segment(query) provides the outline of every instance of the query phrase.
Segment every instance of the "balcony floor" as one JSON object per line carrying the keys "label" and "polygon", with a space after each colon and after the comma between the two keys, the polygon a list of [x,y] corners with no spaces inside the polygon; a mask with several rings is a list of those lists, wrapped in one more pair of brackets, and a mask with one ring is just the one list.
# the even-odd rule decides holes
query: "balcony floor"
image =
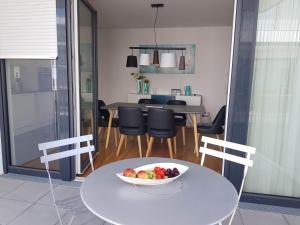
{"label": "balcony floor", "polygon": [[[11,174],[7,174],[0,177],[0,225],[55,225],[59,223],[51,200],[49,191],[48,180],[44,178],[40,178]],[[295,209],[279,207],[272,207],[246,203],[241,203],[234,219],[233,225],[300,225],[300,209]],[[78,199],[78,204],[82,204],[79,196],[79,192],[80,182],[65,182],[54,179],[55,193],[58,202],[66,202],[71,199]],[[82,205],[84,210],[80,212],[79,216],[75,218],[73,225],[109,225],[95,216],[87,210]],[[71,215],[61,208],[60,209],[64,224],[68,224]],[[227,224],[225,221],[223,224]]]}

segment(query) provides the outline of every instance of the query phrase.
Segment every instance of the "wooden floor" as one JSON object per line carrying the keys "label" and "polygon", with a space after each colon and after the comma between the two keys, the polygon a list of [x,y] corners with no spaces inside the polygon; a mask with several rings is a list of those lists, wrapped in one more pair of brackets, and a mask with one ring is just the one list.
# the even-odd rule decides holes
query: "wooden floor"
{"label": "wooden floor", "polygon": [[[139,157],[138,148],[137,137],[128,137],[127,144],[127,148],[123,147],[118,157],[116,157],[116,152],[117,148],[114,139],[113,132],[111,132],[111,136],[109,145],[107,150],[105,148],[105,144],[106,134],[102,133],[101,132],[98,153],[94,161],[95,169],[109,163],[120,160],[132,158]],[[177,138],[177,153],[174,158],[187,161],[194,163],[200,164],[201,155],[198,159],[193,152],[194,150],[194,142],[193,129],[189,128],[186,128],[186,143],[185,147],[182,143],[182,138],[181,129],[178,129]],[[155,139],[152,150],[151,156],[156,157],[164,157],[169,158],[168,146],[165,139],[161,145],[161,139]],[[222,161],[218,159],[207,156],[205,160],[205,166],[210,168],[220,173],[222,166]],[[146,138],[145,135],[142,139],[142,147],[143,157],[145,157],[147,146]],[[87,176],[91,171],[89,168],[82,176]]]}

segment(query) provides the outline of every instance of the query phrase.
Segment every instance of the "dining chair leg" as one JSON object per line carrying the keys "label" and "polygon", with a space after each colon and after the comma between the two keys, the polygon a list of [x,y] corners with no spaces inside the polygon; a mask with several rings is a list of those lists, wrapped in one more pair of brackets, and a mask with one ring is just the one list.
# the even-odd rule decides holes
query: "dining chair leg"
{"label": "dining chair leg", "polygon": [[169,151],[170,158],[173,158],[173,152],[172,147],[171,138],[167,138],[167,140]]}
{"label": "dining chair leg", "polygon": [[142,159],[142,154],[141,141],[141,136],[137,136],[138,144],[139,150],[139,154]]}
{"label": "dining chair leg", "polygon": [[181,127],[182,132],[183,144],[185,147],[186,143],[186,139],[185,132],[185,127]]}
{"label": "dining chair leg", "polygon": [[[216,134],[217,139],[221,140],[221,139],[219,134]],[[219,150],[222,151],[223,151],[223,150],[222,146],[218,146]]]}
{"label": "dining chair leg", "polygon": [[111,110],[109,110],[109,118],[107,132],[106,143],[105,148],[107,149],[108,147],[110,136],[111,127],[112,123],[113,115],[113,111]]}
{"label": "dining chair leg", "polygon": [[[197,136],[198,140],[200,140],[200,133],[198,133]],[[194,152],[195,154],[197,150],[195,145]],[[199,151],[199,150],[198,149],[198,151]]]}
{"label": "dining chair leg", "polygon": [[176,155],[177,152],[177,148],[176,137],[173,138],[174,144],[174,149]]}
{"label": "dining chair leg", "polygon": [[152,150],[152,146],[154,139],[155,138],[151,137],[150,138],[147,151],[146,153],[146,157],[148,157]]}
{"label": "dining chair leg", "polygon": [[114,128],[114,132],[115,142],[116,148],[118,146],[117,133],[117,128]]}
{"label": "dining chair leg", "polygon": [[125,135],[125,150],[127,147],[127,141],[128,137],[129,136]]}
{"label": "dining chair leg", "polygon": [[122,145],[124,141],[125,135],[121,134],[121,136],[117,150],[116,155],[117,157],[119,155]]}
{"label": "dining chair leg", "polygon": [[101,127],[98,127],[98,135],[100,138],[102,129]]}
{"label": "dining chair leg", "polygon": [[147,132],[146,135],[147,145],[149,145],[149,136]]}

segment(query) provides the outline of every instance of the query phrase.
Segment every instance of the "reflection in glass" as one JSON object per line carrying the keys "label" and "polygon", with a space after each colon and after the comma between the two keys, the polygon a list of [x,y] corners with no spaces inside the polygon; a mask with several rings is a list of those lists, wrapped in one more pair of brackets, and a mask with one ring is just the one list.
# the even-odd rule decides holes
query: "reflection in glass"
{"label": "reflection in glass", "polygon": [[260,5],[257,30],[257,38],[255,62],[252,90],[248,137],[248,144],[257,147],[257,153],[254,158],[254,167],[249,170],[245,185],[245,191],[250,192],[293,197],[300,197],[300,166],[299,162],[300,154],[299,148],[300,144],[300,106],[299,102],[300,94],[300,0],[293,0],[277,1],[275,5],[273,0],[260,0]]}

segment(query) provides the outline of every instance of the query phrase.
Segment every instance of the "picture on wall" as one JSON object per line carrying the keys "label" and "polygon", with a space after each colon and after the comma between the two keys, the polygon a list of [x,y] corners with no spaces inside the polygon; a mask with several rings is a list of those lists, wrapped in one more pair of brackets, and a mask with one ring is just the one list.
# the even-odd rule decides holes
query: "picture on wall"
{"label": "picture on wall", "polygon": [[[179,70],[178,64],[179,64],[180,57],[182,53],[182,51],[176,51],[170,50],[170,52],[174,52],[176,56],[177,66],[173,68],[163,68],[157,67],[153,65],[147,66],[139,66],[139,69],[140,73],[157,74],[194,74],[195,72],[195,59],[196,45],[194,44],[161,44],[163,45],[158,45],[158,47],[169,48],[167,47],[178,48],[186,48],[186,49],[183,53],[185,57],[185,63],[186,65],[185,70]],[[153,50],[147,50],[146,53],[150,54],[150,59],[154,58],[153,57]],[[155,47],[155,45],[141,45],[138,47]],[[168,52],[168,50],[159,50],[159,54],[161,55],[161,53]],[[145,50],[141,49],[138,53],[145,53]]]}

